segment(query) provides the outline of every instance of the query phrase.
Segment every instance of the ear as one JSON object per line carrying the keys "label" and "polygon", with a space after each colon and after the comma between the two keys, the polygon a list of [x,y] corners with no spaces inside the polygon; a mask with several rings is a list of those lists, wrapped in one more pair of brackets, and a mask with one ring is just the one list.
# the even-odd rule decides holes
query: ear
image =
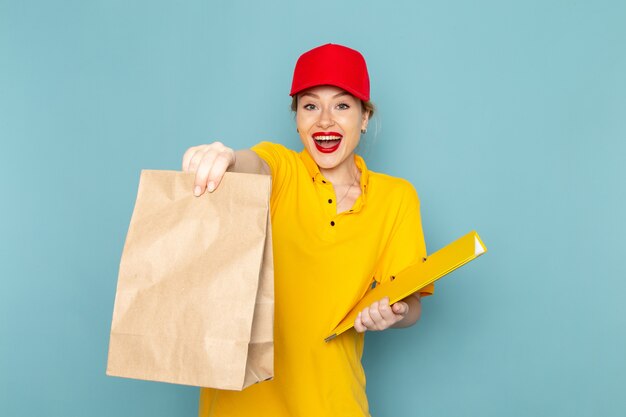
{"label": "ear", "polygon": [[362,119],[361,130],[367,130],[370,114],[370,110],[364,110],[362,115]]}

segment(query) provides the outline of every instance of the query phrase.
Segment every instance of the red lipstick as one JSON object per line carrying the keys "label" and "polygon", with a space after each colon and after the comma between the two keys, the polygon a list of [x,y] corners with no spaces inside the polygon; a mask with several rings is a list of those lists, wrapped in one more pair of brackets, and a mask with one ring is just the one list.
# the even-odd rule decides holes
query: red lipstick
{"label": "red lipstick", "polygon": [[315,144],[318,151],[324,153],[331,153],[336,151],[339,147],[343,136],[337,132],[316,132],[312,135]]}

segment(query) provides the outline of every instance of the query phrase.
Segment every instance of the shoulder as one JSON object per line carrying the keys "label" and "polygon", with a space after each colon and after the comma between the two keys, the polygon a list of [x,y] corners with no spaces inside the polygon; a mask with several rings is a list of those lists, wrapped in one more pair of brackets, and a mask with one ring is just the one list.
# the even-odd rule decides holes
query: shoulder
{"label": "shoulder", "polygon": [[290,150],[283,145],[282,144],[268,141],[262,141],[253,146],[252,149],[267,150],[285,151],[289,151]]}
{"label": "shoulder", "polygon": [[281,144],[267,141],[263,141],[253,146],[251,149],[260,156],[263,157],[263,155],[270,155],[289,158],[288,157],[297,155],[295,151],[289,149]]}
{"label": "shoulder", "polygon": [[282,170],[297,163],[298,159],[298,153],[288,148],[281,144],[265,141],[255,145],[250,149],[268,164],[274,176],[275,175]]}
{"label": "shoulder", "polygon": [[403,178],[393,176],[386,174],[370,171],[369,176],[370,192],[374,193],[379,196],[386,196],[391,201],[396,201],[401,202],[404,204],[414,204],[419,205],[419,198],[414,186],[407,180]]}
{"label": "shoulder", "polygon": [[263,152],[278,154],[285,155],[297,155],[296,151],[294,151],[279,143],[264,141],[265,142],[260,142],[255,145],[250,149],[258,153]]}

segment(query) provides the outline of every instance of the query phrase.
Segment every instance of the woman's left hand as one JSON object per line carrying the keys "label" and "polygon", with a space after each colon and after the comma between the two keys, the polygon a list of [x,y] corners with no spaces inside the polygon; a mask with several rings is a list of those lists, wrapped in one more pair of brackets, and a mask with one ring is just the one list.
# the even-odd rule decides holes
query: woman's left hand
{"label": "woman's left hand", "polygon": [[380,331],[391,327],[405,318],[409,311],[409,306],[407,302],[403,301],[399,301],[390,306],[388,297],[385,297],[362,310],[355,320],[354,327],[357,332],[361,333],[367,331]]}

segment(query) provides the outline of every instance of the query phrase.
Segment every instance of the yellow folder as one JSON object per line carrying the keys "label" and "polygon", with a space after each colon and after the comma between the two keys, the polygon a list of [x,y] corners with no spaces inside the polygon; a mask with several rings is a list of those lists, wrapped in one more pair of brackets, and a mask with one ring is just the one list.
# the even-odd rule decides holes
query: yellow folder
{"label": "yellow folder", "polygon": [[411,294],[432,283],[447,274],[473,260],[487,251],[478,234],[472,231],[422,260],[408,267],[399,273],[390,281],[379,285],[367,292],[364,296],[352,309],[325,340],[327,342],[351,328],[359,312],[376,301],[380,300],[385,297],[389,297],[390,305],[405,298]]}

